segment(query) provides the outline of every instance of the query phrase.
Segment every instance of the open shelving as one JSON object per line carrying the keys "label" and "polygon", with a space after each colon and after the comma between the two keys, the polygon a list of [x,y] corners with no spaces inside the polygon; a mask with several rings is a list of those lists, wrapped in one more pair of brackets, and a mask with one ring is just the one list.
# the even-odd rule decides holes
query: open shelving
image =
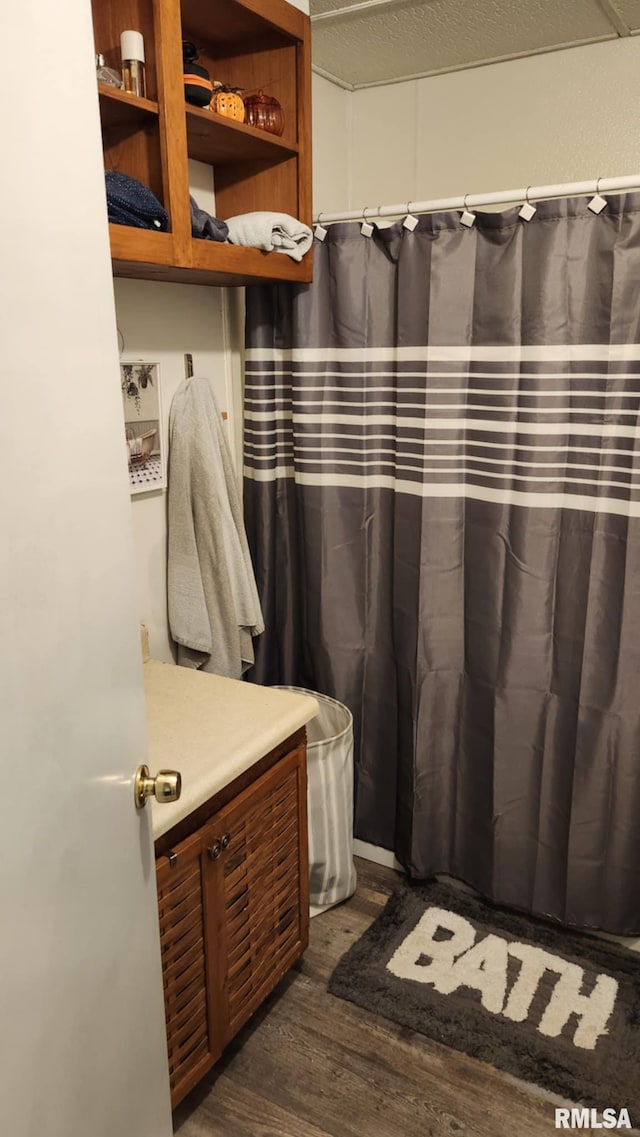
{"label": "open shelving", "polygon": [[[163,204],[170,218],[168,233],[109,225],[114,275],[212,284],[242,284],[265,280],[311,280],[311,250],[300,264],[283,254],[191,238],[188,162],[191,158],[213,167],[217,216],[222,219],[259,209],[287,213],[311,225],[310,84],[309,18],[283,0],[116,0],[92,0],[96,51],[104,54],[106,65],[121,69],[119,52],[120,32],[128,27],[141,31],[145,39],[146,99],[98,84],[105,167],[126,173],[147,185]],[[261,89],[279,99],[285,113],[285,128],[281,137],[185,103],[182,73],[182,40],[195,42],[212,79],[242,88],[245,94]]]}

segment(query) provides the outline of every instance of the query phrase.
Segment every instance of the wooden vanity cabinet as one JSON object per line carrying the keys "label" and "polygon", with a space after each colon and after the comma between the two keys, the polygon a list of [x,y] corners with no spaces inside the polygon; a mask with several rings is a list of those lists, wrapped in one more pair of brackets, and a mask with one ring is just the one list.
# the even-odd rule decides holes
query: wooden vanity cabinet
{"label": "wooden vanity cabinet", "polygon": [[223,1049],[307,948],[309,925],[308,882],[308,844],[306,814],[306,736],[302,729],[156,842],[157,885],[172,1107],[176,1106],[218,1059]]}

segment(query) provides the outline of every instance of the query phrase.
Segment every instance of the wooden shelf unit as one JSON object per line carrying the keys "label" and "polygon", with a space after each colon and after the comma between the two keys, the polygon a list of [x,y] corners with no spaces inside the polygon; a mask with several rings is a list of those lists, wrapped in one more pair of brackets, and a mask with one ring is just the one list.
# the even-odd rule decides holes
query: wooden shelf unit
{"label": "wooden shelf unit", "polygon": [[[284,254],[196,239],[191,236],[188,158],[212,165],[216,199],[216,215],[220,218],[260,210],[287,213],[311,225],[310,36],[309,18],[284,0],[152,0],[93,0],[95,47],[109,65],[121,71],[120,32],[128,27],[142,31],[145,40],[146,98],[142,99],[99,83],[99,95],[105,168],[118,170],[139,180],[151,189],[169,214],[169,233],[159,233],[111,224],[110,229],[114,275],[220,285],[238,285],[268,280],[311,281],[312,251],[299,263]],[[182,73],[182,40],[194,41],[212,78],[242,88],[245,94],[261,89],[280,100],[285,116],[285,129],[281,138],[185,103]]]}

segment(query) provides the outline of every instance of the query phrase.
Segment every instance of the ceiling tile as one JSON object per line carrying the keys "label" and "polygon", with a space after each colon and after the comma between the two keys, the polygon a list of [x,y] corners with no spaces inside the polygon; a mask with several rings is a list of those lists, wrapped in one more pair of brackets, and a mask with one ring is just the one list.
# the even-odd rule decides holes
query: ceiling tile
{"label": "ceiling tile", "polygon": [[640,0],[612,0],[613,7],[616,9],[623,21],[631,31],[640,31]]}
{"label": "ceiling tile", "polygon": [[[481,62],[550,50],[561,45],[611,38],[616,33],[596,0],[474,0],[473,4],[466,0],[401,0],[397,5],[373,7],[366,15],[361,11],[312,24],[312,55],[314,64],[345,82],[358,86],[475,65]],[[312,12],[335,5],[338,0],[313,0]],[[340,7],[345,7],[347,0],[341,0]]]}
{"label": "ceiling tile", "polygon": [[357,3],[362,3],[362,0],[311,0],[311,14],[323,13],[338,9],[349,7]]}

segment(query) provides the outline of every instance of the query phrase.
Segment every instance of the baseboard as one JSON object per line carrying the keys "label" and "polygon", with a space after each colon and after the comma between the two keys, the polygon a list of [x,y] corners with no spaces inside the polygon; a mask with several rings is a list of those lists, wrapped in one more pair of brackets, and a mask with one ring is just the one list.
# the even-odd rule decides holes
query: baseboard
{"label": "baseboard", "polygon": [[353,855],[359,857],[380,865],[394,869],[398,871],[404,871],[402,867],[395,857],[392,851],[354,838],[353,845]]}

